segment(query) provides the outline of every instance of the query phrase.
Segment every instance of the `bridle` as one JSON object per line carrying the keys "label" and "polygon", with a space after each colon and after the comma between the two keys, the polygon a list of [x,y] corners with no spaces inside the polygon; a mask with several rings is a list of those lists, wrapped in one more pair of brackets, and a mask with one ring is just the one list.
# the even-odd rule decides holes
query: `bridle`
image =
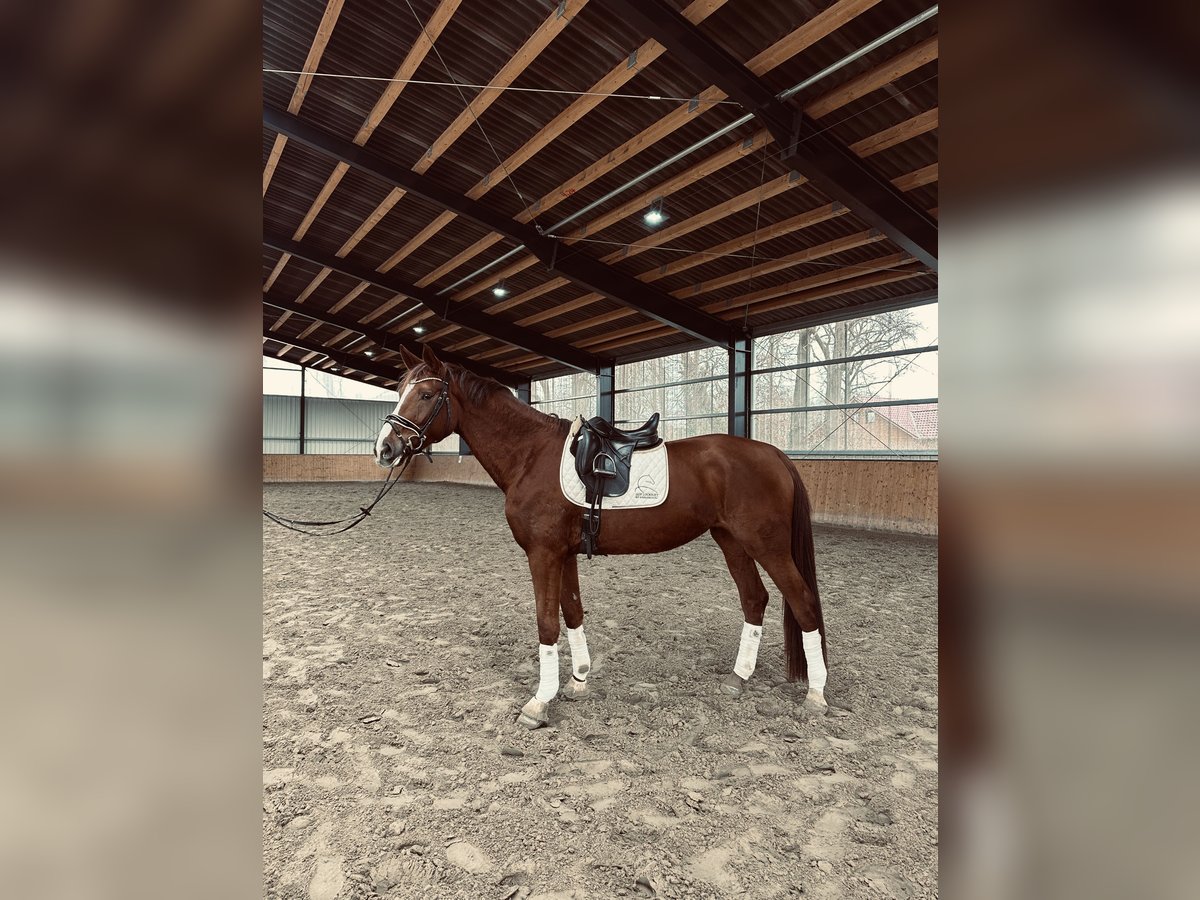
{"label": "bridle", "polygon": [[[449,380],[445,378],[429,377],[411,383],[410,387],[428,381],[439,381],[441,386],[436,403],[425,423],[419,426],[411,420],[394,413],[386,415],[382,421],[391,426],[393,433],[400,437],[404,447],[409,454],[419,452],[425,445],[427,432],[442,410],[446,411],[448,424],[453,425],[450,417]],[[406,439],[397,432],[398,427],[414,432],[413,436]]]}

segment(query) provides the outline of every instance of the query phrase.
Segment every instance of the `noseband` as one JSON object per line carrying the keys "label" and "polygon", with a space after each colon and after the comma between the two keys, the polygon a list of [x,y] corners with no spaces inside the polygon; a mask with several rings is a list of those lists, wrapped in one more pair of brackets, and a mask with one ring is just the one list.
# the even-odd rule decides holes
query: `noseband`
{"label": "noseband", "polygon": [[387,415],[383,420],[398,434],[397,429],[402,428],[415,432],[412,437],[405,439],[400,436],[405,446],[410,453],[415,453],[421,450],[425,444],[427,431],[444,408],[446,411],[448,423],[452,424],[450,417],[449,383],[447,379],[430,377],[411,383],[414,385],[428,381],[441,381],[441,389],[433,409],[424,424],[419,426],[410,420],[395,413]]}

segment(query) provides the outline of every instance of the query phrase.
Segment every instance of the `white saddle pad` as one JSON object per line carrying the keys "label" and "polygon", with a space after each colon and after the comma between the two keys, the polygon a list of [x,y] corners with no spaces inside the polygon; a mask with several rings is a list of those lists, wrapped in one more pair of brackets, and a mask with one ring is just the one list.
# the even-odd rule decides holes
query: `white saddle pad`
{"label": "white saddle pad", "polygon": [[[603,499],[603,509],[629,509],[654,507],[662,504],[667,497],[669,484],[667,445],[663,442],[653,449],[634,451],[631,462],[630,488],[623,496]],[[583,508],[588,508],[585,487],[575,471],[575,460],[569,448],[573,438],[569,434],[564,445],[560,463],[560,483],[563,494],[572,503]]]}

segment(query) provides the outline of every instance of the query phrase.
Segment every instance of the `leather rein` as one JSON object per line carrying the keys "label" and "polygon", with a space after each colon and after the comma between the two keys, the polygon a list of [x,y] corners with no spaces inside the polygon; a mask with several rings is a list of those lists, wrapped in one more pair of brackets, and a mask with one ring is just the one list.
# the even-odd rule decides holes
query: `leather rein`
{"label": "leather rein", "polygon": [[448,423],[452,425],[450,414],[449,381],[443,378],[425,378],[412,384],[418,384],[424,381],[441,381],[441,389],[434,407],[424,424],[419,426],[410,420],[394,413],[384,417],[383,421],[392,427],[394,434],[399,427],[414,432],[412,437],[405,439],[401,437],[403,449],[403,460],[390,468],[379,491],[373,500],[350,516],[340,520],[320,521],[292,519],[263,509],[264,517],[288,529],[312,536],[330,536],[344,532],[354,527],[370,515],[371,511],[392,489],[398,482],[412,460],[424,448],[425,455],[431,459],[431,452],[426,445],[426,434],[444,408],[446,412]]}

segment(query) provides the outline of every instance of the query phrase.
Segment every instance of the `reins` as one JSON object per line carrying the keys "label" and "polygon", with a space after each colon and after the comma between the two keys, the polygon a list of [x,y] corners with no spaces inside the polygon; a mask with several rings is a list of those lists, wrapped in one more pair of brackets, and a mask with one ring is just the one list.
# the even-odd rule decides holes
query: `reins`
{"label": "reins", "polygon": [[[372,509],[391,491],[415,456],[410,454],[401,464],[389,470],[381,487],[375,497],[368,505],[359,508],[358,512],[343,519],[327,521],[303,520],[288,518],[263,509],[263,515],[268,519],[288,529],[312,536],[333,536],[354,527],[370,515]],[[341,526],[330,530],[314,531],[309,528],[330,528],[334,526]]]}
{"label": "reins", "polygon": [[[370,515],[373,508],[392,490],[417,454],[421,452],[432,462],[431,450],[425,446],[427,431],[444,407],[449,420],[449,379],[421,379],[426,380],[441,380],[442,386],[437,402],[423,426],[419,426],[399,414],[390,414],[382,420],[395,430],[400,427],[416,432],[413,437],[403,441],[402,445],[405,449],[405,458],[400,464],[389,469],[383,483],[374,499],[356,513],[343,519],[326,521],[302,520],[282,516],[263,509],[264,517],[290,530],[312,536],[331,536],[345,532],[354,527]],[[309,528],[333,529],[315,531]]]}

